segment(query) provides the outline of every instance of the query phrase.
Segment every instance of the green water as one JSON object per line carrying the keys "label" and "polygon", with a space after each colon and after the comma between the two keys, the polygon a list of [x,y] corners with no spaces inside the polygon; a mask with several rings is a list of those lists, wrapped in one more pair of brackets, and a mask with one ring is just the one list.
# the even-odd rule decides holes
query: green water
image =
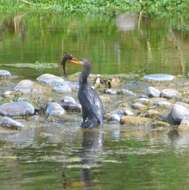
{"label": "green water", "polygon": [[[37,120],[33,119],[36,126],[12,134],[0,132],[0,190],[7,190],[60,190],[64,189],[73,190],[89,189],[94,190],[161,190],[184,190],[189,188],[189,157],[189,132],[178,132],[166,130],[160,131],[137,127],[130,128],[118,125],[105,125],[103,129],[86,131],[79,128],[80,119],[72,123],[56,123],[44,121],[39,124]],[[139,23],[135,19],[135,27],[132,27],[131,18],[126,17],[125,32],[118,24],[118,18],[86,17],[68,17],[58,14],[35,14],[27,13],[15,15],[1,15],[0,20],[0,68],[6,69],[21,77],[33,79],[42,73],[48,72],[62,75],[62,71],[58,65],[64,52],[68,52],[78,57],[89,58],[93,64],[93,73],[136,73],[140,74],[155,73],[188,74],[189,57],[188,53],[189,45],[189,33],[181,32],[175,28],[171,20],[152,20],[145,18]],[[73,73],[81,69],[69,65],[68,73]],[[72,115],[74,121],[76,116]]]}
{"label": "green water", "polygon": [[[1,15],[0,20],[0,66],[4,68],[7,67],[14,72],[25,77],[35,77],[44,72],[51,72],[62,75],[62,71],[56,67],[65,52],[71,53],[80,58],[88,58],[93,64],[93,72],[98,73],[137,73],[141,74],[148,73],[160,73],[187,74],[188,70],[189,60],[188,52],[189,46],[189,36],[188,32],[182,32],[178,29],[186,26],[178,18],[178,22],[164,19],[160,20],[156,19],[152,19],[145,17],[139,21],[138,16],[133,14],[128,14],[111,18],[99,16],[94,17],[69,17],[59,14],[20,13],[16,15]],[[70,66],[69,73],[72,73],[80,69]]]}

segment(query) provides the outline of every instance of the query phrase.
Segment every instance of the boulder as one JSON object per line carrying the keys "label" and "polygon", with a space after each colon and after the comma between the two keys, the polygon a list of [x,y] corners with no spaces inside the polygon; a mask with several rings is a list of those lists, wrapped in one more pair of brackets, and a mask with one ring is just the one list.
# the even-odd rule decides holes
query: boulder
{"label": "boulder", "polygon": [[168,115],[168,121],[173,124],[180,124],[182,120],[189,120],[189,105],[179,102],[175,103],[172,107],[172,109],[171,109],[169,114]]}
{"label": "boulder", "polygon": [[7,103],[0,105],[0,115],[9,116],[20,116],[33,115],[35,111],[34,107],[33,106],[33,105],[28,102],[24,101],[19,101],[17,102]]}

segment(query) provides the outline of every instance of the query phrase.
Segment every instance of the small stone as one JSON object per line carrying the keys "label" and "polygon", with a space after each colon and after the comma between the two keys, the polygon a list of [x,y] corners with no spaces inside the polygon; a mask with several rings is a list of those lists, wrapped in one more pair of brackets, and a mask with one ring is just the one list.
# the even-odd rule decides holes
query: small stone
{"label": "small stone", "polygon": [[171,103],[165,99],[163,98],[157,98],[159,99],[154,99],[153,102],[154,105],[161,107],[170,108],[172,105],[172,103]]}
{"label": "small stone", "polygon": [[161,97],[168,98],[168,99],[173,98],[175,98],[181,95],[179,93],[177,90],[173,89],[164,89],[163,91],[162,89],[161,96]]}
{"label": "small stone", "polygon": [[122,89],[117,93],[122,94],[128,96],[136,96],[136,94],[130,90],[124,89]]}
{"label": "small stone", "polygon": [[136,109],[141,110],[145,108],[145,105],[141,104],[143,103],[137,102],[133,104],[130,106],[134,109]]}
{"label": "small stone", "polygon": [[148,87],[147,90],[147,95],[150,97],[160,97],[160,91],[157,89],[153,87]]}
{"label": "small stone", "polygon": [[65,114],[65,110],[61,107],[61,105],[55,102],[49,102],[47,106],[46,113],[48,116],[54,116],[59,117]]}
{"label": "small stone", "polygon": [[0,122],[0,126],[5,127],[11,129],[20,129],[24,127],[24,125],[23,124],[8,117],[3,117]]}
{"label": "small stone", "polygon": [[75,104],[76,102],[76,101],[73,97],[69,96],[65,96],[63,100],[63,101],[67,103],[71,103]]}
{"label": "small stone", "polygon": [[17,101],[19,102],[7,103],[0,105],[0,115],[9,116],[20,116],[29,115],[33,115],[35,111],[33,105],[28,102],[24,101]]}
{"label": "small stone", "polygon": [[117,113],[115,113],[111,115],[111,119],[112,121],[116,121],[120,122],[121,118],[121,115]]}
{"label": "small stone", "polygon": [[62,102],[61,100],[61,105],[64,109],[68,111],[79,112],[81,111],[81,105],[75,101],[72,97],[67,96],[65,97],[64,98]]}
{"label": "small stone", "polygon": [[117,91],[112,89],[106,89],[105,92],[106,94],[115,95],[117,94]]}
{"label": "small stone", "polygon": [[148,104],[152,102],[147,98],[140,98],[135,101],[139,102],[143,104]]}
{"label": "small stone", "polygon": [[5,70],[0,70],[0,78],[6,78],[11,77],[11,73],[9,71]]}
{"label": "small stone", "polygon": [[143,126],[149,123],[150,121],[150,119],[144,117],[136,116],[123,116],[121,119],[120,123],[122,124],[129,125],[142,125]]}

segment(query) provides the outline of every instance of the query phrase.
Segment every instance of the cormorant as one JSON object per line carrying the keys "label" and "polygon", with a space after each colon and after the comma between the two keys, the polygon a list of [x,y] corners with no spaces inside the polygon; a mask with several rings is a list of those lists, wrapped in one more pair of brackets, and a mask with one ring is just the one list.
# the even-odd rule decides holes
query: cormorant
{"label": "cormorant", "polygon": [[95,90],[92,88],[91,87],[88,82],[88,77],[91,71],[91,65],[89,61],[85,59],[83,60],[79,60],[75,58],[71,55],[65,54],[61,63],[63,66],[64,74],[66,74],[65,67],[66,62],[68,61],[69,63],[78,64],[83,66],[83,70],[80,75],[79,80],[79,85],[78,98],[80,103],[82,107],[82,113],[83,121],[81,125],[81,127],[86,128],[91,128],[99,126],[102,126],[103,122],[104,109],[103,106],[102,102],[99,97]]}

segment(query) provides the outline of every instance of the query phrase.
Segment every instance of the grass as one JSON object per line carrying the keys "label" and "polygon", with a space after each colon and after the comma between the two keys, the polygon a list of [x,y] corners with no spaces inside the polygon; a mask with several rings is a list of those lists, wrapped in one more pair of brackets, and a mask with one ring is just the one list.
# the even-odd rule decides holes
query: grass
{"label": "grass", "polygon": [[45,11],[62,12],[66,14],[116,14],[122,12],[129,11],[142,12],[148,15],[154,16],[164,16],[176,14],[187,14],[189,10],[189,0],[0,0],[0,12],[6,12],[31,11]]}

